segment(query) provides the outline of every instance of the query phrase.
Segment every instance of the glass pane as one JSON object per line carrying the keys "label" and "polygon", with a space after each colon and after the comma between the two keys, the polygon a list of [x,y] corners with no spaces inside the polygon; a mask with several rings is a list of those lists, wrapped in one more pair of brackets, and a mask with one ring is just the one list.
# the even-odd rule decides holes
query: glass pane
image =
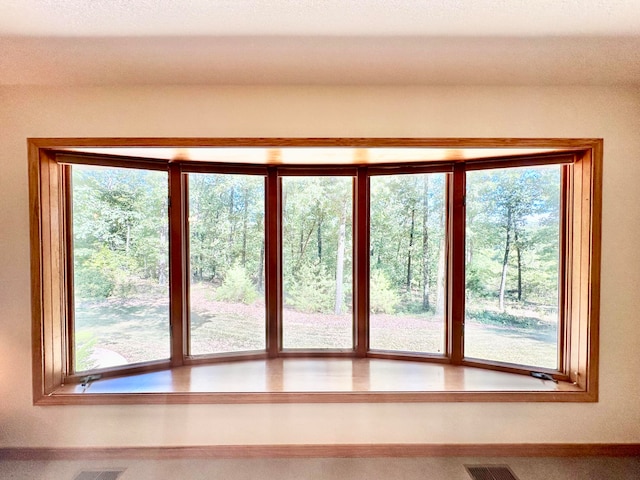
{"label": "glass pane", "polygon": [[80,371],[170,358],[169,300],[168,291],[168,221],[167,210],[168,180],[166,172],[104,167],[72,166],[72,176],[74,291],[74,326],[75,370]]}
{"label": "glass pane", "polygon": [[266,349],[266,327],[264,293],[265,236],[264,231],[264,176],[214,174],[189,174],[189,207],[190,297],[190,354],[195,355],[262,350]]}
{"label": "glass pane", "polygon": [[414,174],[410,175],[377,176],[371,177],[370,186],[370,349],[412,352],[444,353],[445,329],[444,313],[445,309],[445,254],[446,250],[445,227],[445,174]]}
{"label": "glass pane", "polygon": [[283,214],[283,348],[353,349],[352,292],[352,177],[287,177],[282,180]]}
{"label": "glass pane", "polygon": [[560,166],[545,166],[468,172],[467,178],[465,356],[482,359],[556,369],[558,353],[559,257],[560,231]]}

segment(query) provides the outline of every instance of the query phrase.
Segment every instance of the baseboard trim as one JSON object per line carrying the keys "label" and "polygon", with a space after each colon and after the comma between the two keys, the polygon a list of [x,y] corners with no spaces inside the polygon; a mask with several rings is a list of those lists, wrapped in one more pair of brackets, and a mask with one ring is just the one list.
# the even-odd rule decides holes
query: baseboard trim
{"label": "baseboard trim", "polygon": [[114,459],[169,459],[192,458],[212,459],[229,458],[303,458],[336,457],[347,458],[370,457],[540,457],[613,456],[640,456],[640,443],[576,443],[572,444],[562,443],[531,444],[522,443],[518,444],[376,444],[290,445],[228,445],[194,446],[139,447],[32,448],[28,447],[0,448],[0,460],[91,460]]}

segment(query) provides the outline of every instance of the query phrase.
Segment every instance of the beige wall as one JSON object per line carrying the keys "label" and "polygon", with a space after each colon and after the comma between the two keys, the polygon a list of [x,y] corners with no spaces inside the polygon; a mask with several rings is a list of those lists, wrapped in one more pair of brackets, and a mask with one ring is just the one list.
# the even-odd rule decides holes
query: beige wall
{"label": "beige wall", "polygon": [[[168,87],[55,89],[0,86],[0,362],[0,446],[78,446],[408,442],[445,443],[520,442],[640,442],[640,248],[640,90],[608,88],[404,87],[307,87]],[[26,137],[71,137],[76,136],[403,136],[436,137],[603,137],[605,142],[602,267],[600,402],[593,404],[489,404],[478,403],[440,404],[210,405],[33,407],[31,398],[30,301],[27,166]]]}

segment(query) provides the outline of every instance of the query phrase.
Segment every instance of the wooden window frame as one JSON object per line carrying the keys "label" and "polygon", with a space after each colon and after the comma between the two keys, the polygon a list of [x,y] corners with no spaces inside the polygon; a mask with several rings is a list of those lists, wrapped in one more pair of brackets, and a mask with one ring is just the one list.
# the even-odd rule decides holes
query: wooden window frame
{"label": "wooden window frame", "polygon": [[[171,338],[171,359],[99,370],[101,376],[132,375],[156,370],[221,361],[287,357],[343,356],[447,363],[463,367],[476,367],[519,374],[530,374],[530,368],[498,362],[464,358],[464,213],[465,172],[470,170],[564,163],[562,179],[561,251],[566,252],[561,263],[561,302],[558,370],[536,369],[579,387],[577,392],[489,392],[481,401],[598,401],[598,361],[602,168],[603,139],[422,139],[402,138],[260,139],[244,138],[208,139],[28,139],[31,237],[33,398],[35,404],[61,403],[52,399],[61,386],[86,376],[73,374],[71,262],[67,240],[70,234],[69,201],[69,163],[163,170],[169,171],[169,246]],[[353,176],[353,251],[369,251],[369,178],[375,174],[433,172],[450,172],[448,186],[447,297],[463,301],[447,301],[446,354],[439,355],[370,351],[368,343],[369,256],[353,254],[354,348],[350,352],[281,351],[281,229],[280,176],[287,175],[339,174]],[[265,218],[267,347],[265,351],[192,357],[188,354],[188,277],[187,174],[194,172],[244,173],[265,175]],[[266,165],[247,165],[147,159],[70,151],[90,147],[257,147],[277,149],[288,147],[351,147],[356,149],[381,147],[468,148],[530,148],[557,149],[554,153],[525,156],[425,162],[407,165],[361,164],[332,166],[278,165],[278,158]],[[308,392],[295,396],[296,401],[433,401],[433,392],[406,394],[354,396],[355,391],[330,395]],[[448,401],[478,401],[474,392],[446,392]],[[292,401],[286,393],[268,401],[260,394],[248,394],[242,397],[245,402]],[[189,403],[189,393],[165,398],[168,403]],[[83,403],[83,395],[65,395],[64,403]],[[205,395],[202,401],[221,402],[217,394]],[[127,402],[146,401],[130,393]],[[112,403],[107,394],[97,403]]]}

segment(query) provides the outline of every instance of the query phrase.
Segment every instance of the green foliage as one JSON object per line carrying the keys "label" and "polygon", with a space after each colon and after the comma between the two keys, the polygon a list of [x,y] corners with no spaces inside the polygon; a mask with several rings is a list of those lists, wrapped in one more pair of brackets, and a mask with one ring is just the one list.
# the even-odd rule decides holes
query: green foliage
{"label": "green foliage", "polygon": [[78,258],[81,254],[86,252],[76,251],[75,280],[74,286],[76,295],[81,298],[106,298],[110,296],[114,293],[120,272],[120,267],[116,253],[112,251],[105,246],[101,246],[97,251],[89,251],[87,258],[83,259]]}
{"label": "green foliage", "polygon": [[467,291],[475,297],[479,297],[483,298],[495,296],[497,291],[500,275],[499,264],[486,256],[478,254],[473,261],[468,263],[466,269],[466,285]]}
{"label": "green foliage", "polygon": [[291,306],[300,311],[310,313],[332,313],[335,303],[335,282],[327,273],[322,264],[312,264],[304,263],[298,271],[290,285],[288,285],[286,303]]}
{"label": "green foliage", "polygon": [[[559,226],[560,170],[558,166],[497,169],[472,172],[467,173],[467,218],[466,241],[467,258],[466,275],[467,295],[473,298],[494,298],[497,303],[502,289],[506,300],[525,302],[541,302],[548,305],[557,305],[558,298]],[[506,282],[501,282],[504,271]]]}
{"label": "green foliage", "polygon": [[283,180],[283,273],[285,288],[285,298],[288,305],[305,312],[343,313],[347,307],[345,300],[350,298],[352,263],[352,179],[348,177],[289,177]]}
{"label": "green foliage", "polygon": [[97,341],[94,335],[88,331],[75,332],[75,371],[83,371],[90,370],[96,367],[95,361],[91,358]]}
{"label": "green foliage", "polygon": [[381,313],[392,314],[395,312],[395,308],[399,301],[399,298],[397,294],[393,289],[390,282],[387,278],[382,270],[375,270],[371,272],[370,287],[370,311],[373,313]]}
{"label": "green foliage", "polygon": [[[559,167],[526,167],[468,172],[467,184],[466,271],[467,298],[496,301],[501,284],[506,235],[512,234],[506,272],[505,300],[552,308],[557,302],[559,207]],[[167,284],[168,270],[167,172],[73,166],[73,234],[75,294],[82,298],[102,298],[127,295]],[[404,174],[371,177],[370,242],[371,285],[370,300],[373,313],[413,313],[442,308],[446,247],[446,174]],[[341,301],[350,299],[352,267],[352,177],[287,177],[283,182],[283,274],[286,304],[306,312],[331,312],[344,309]],[[189,174],[189,233],[190,266],[192,281],[204,281],[219,285],[216,296],[223,301],[253,302],[264,285],[264,177],[256,175]]]}
{"label": "green foliage", "polygon": [[[125,298],[137,292],[138,284],[145,283],[130,273],[135,270],[134,260],[119,252],[110,250],[106,246],[102,246],[96,251],[76,250],[75,275],[74,291],[78,298],[88,298],[99,299],[114,296]],[[89,256],[83,258],[84,254]]]}
{"label": "green foliage", "polygon": [[249,304],[254,302],[258,296],[258,293],[245,269],[240,265],[235,265],[229,269],[221,286],[216,291],[216,299],[221,301],[238,302]]}
{"label": "green foliage", "polygon": [[[295,274],[303,263],[321,263],[326,272],[336,274],[339,231],[343,221],[345,229],[345,244],[344,271],[350,270],[351,262],[351,198],[352,180],[347,177],[288,177],[283,184],[283,231],[284,273],[286,279]],[[346,216],[341,217],[346,210]]]}
{"label": "green foliage", "polygon": [[106,298],[112,296],[128,296],[136,292],[139,285],[145,285],[145,292],[151,284],[166,285],[168,275],[167,173],[117,168],[74,166],[72,170],[73,232],[74,262],[74,282],[75,294],[80,298]]}
{"label": "green foliage", "polygon": [[371,200],[370,259],[372,271],[379,270],[383,272],[392,289],[401,300],[394,308],[396,312],[422,312],[437,306],[438,287],[443,285],[445,246],[444,238],[445,228],[445,174],[410,174],[401,175],[376,176],[371,178]]}
{"label": "green foliage", "polygon": [[259,279],[263,277],[264,261],[264,177],[245,175],[215,174],[189,174],[189,219],[191,272],[193,280],[221,282],[226,276],[228,270],[232,265],[241,264],[252,278]]}

